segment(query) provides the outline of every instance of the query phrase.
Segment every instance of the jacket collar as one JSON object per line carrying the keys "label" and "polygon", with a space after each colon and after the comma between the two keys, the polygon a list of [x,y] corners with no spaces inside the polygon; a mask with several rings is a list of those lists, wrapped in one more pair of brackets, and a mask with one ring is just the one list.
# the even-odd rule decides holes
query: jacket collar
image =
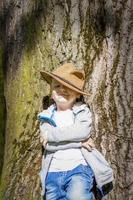
{"label": "jacket collar", "polygon": [[[76,114],[83,110],[87,107],[87,105],[82,103],[83,102],[77,102],[77,104],[76,102],[72,108],[74,114]],[[52,104],[48,109],[52,114],[55,109],[56,111],[56,104]]]}

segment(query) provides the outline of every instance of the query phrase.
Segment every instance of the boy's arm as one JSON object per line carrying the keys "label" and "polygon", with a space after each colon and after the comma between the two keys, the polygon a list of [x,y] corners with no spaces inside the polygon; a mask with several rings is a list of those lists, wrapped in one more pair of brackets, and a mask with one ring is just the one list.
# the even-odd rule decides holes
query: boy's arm
{"label": "boy's arm", "polygon": [[83,141],[88,138],[90,137],[91,133],[91,128],[92,120],[91,113],[89,109],[90,108],[86,108],[86,109],[81,111],[81,112],[77,114],[74,124],[66,127],[60,127],[62,128],[56,127],[52,127],[51,125],[47,124],[41,125],[40,128],[42,135],[47,138],[48,142],[60,142],[64,141],[79,142]]}
{"label": "boy's arm", "polygon": [[81,148],[82,147],[82,143],[80,142],[68,142],[70,143],[66,142],[68,143],[58,143],[58,146],[57,143],[47,143],[46,147],[45,148],[46,150],[51,152],[55,152],[59,150],[63,150],[73,148]]}
{"label": "boy's arm", "polygon": [[83,147],[87,149],[88,151],[92,151],[95,147],[95,146],[94,142],[92,138],[90,138],[82,142],[68,142],[52,143],[48,143],[44,141],[43,140],[42,144],[46,150],[51,152],[55,152],[59,150],[64,150],[72,148],[77,148],[75,149]]}

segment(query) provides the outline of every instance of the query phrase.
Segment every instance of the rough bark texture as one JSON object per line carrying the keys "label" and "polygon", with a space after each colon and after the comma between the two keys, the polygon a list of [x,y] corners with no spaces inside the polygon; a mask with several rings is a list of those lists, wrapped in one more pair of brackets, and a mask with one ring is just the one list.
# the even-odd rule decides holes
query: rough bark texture
{"label": "rough bark texture", "polygon": [[[6,0],[0,2],[0,14],[3,33],[0,41],[2,45],[0,52],[4,52],[4,57],[0,56],[0,75],[4,81],[4,94],[0,92],[0,106],[5,107],[1,102],[5,94],[7,115],[6,124],[4,162],[1,181],[0,192],[0,200],[40,200],[40,181],[38,175],[40,167],[41,149],[38,137],[38,123],[36,119],[38,113],[42,108],[42,98],[48,94],[49,86],[40,79],[39,71],[43,69],[50,70],[67,61],[75,63],[78,68],[84,68],[86,75],[86,89],[91,95],[86,100],[90,105],[93,112],[93,133],[97,148],[104,154],[114,169],[115,183],[114,189],[108,197],[107,200],[132,200],[133,194],[133,173],[132,175],[133,167],[132,161],[133,155],[133,144],[131,132],[132,128],[131,103],[132,94],[133,72],[132,60],[133,50],[133,0],[89,0],[91,1],[83,0],[22,0],[16,1]],[[2,143],[3,150],[3,127],[0,133],[0,139]],[[4,110],[0,111],[0,119],[4,119]],[[3,81],[0,81],[0,88],[3,88]],[[4,70],[4,79],[2,75],[3,74],[2,65]],[[3,161],[0,161],[1,166]]]}
{"label": "rough bark texture", "polygon": [[[6,122],[5,118],[6,114],[5,105],[4,88],[4,84],[3,69],[3,49],[4,49],[3,47],[2,32],[0,34],[0,178],[1,176],[3,163],[4,151],[4,141],[5,125],[5,120]],[[3,20],[1,19],[1,15],[0,18],[0,28],[2,25]],[[0,10],[2,8],[1,4],[0,6]]]}

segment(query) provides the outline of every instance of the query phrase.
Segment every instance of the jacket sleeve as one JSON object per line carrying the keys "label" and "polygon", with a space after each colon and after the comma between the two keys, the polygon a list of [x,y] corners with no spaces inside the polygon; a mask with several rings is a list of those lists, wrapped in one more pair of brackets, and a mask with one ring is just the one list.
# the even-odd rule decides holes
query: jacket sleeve
{"label": "jacket sleeve", "polygon": [[80,142],[68,142],[70,143],[66,142],[68,143],[58,143],[58,146],[57,143],[51,144],[53,143],[47,143],[46,147],[45,148],[46,150],[51,152],[55,152],[59,150],[63,150],[73,148],[81,148],[82,147],[82,143]]}
{"label": "jacket sleeve", "polygon": [[91,133],[91,129],[92,119],[90,109],[86,107],[87,108],[80,111],[80,112],[76,114],[75,119],[75,123],[69,126],[63,127],[53,127],[48,124],[47,124],[40,126],[40,130],[43,136],[47,138],[48,142],[57,142],[67,141],[76,142],[80,142],[90,137]]}

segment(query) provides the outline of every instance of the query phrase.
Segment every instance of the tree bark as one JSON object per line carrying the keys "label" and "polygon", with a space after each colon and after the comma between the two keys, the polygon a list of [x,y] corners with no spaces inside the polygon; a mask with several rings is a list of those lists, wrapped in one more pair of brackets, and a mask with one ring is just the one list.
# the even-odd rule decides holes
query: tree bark
{"label": "tree bark", "polygon": [[77,67],[85,69],[86,79],[85,90],[91,94],[85,99],[90,105],[93,115],[93,137],[96,143],[96,147],[102,152],[113,168],[115,180],[114,190],[104,199],[113,200],[131,200],[133,195],[132,183],[133,169],[132,161],[133,153],[132,137],[131,133],[132,129],[132,115],[131,111],[132,101],[133,65],[132,67],[133,43],[133,1],[129,0],[102,0],[98,1],[76,0],[35,0],[33,1],[29,0],[17,1],[5,0],[0,4],[1,10],[0,14],[2,21],[2,39],[4,55],[3,59],[4,79],[4,93],[6,100],[7,117],[6,122],[4,159],[0,190],[0,200],[40,200],[40,180],[38,174],[40,169],[41,153],[41,146],[39,143],[39,134],[37,117],[37,113],[42,110],[42,99],[49,94],[49,87],[45,82],[41,80],[39,71],[44,69],[49,71],[65,62],[73,62]]}

